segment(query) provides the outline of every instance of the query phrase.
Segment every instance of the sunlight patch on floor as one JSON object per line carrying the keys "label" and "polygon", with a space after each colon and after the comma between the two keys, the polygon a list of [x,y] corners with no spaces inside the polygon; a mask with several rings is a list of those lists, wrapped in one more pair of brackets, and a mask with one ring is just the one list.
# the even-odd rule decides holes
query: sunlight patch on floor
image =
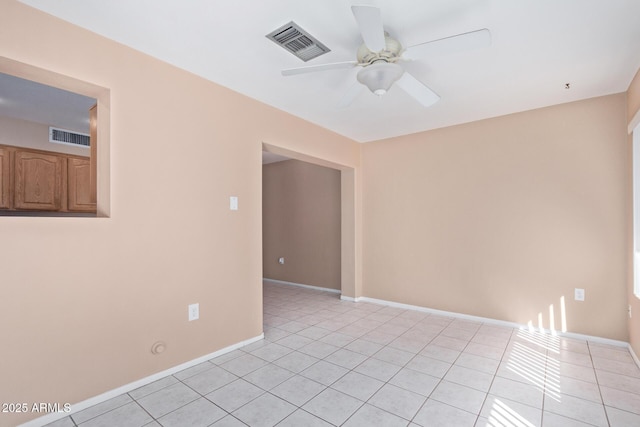
{"label": "sunlight patch on floor", "polygon": [[487,426],[496,427],[534,427],[534,425],[520,415],[514,410],[497,398],[492,406],[488,421]]}
{"label": "sunlight patch on floor", "polygon": [[560,401],[561,397],[560,374],[560,362],[555,358],[560,352],[560,337],[547,333],[540,333],[535,330],[521,329],[516,335],[522,342],[514,342],[513,346],[506,356],[506,369],[520,377],[526,383],[534,386],[555,400]]}

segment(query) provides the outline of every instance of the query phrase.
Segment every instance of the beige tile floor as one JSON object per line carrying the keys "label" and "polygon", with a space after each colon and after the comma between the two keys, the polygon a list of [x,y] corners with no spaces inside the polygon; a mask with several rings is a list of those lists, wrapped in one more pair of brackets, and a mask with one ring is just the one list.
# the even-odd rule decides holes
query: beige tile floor
{"label": "beige tile floor", "polygon": [[366,303],[342,302],[337,294],[284,285],[264,284],[264,323],[265,339],[198,365],[63,419],[49,426],[259,426],[302,427],[325,426],[549,426],[640,426],[640,372],[627,349],[581,340],[554,337],[534,332]]}

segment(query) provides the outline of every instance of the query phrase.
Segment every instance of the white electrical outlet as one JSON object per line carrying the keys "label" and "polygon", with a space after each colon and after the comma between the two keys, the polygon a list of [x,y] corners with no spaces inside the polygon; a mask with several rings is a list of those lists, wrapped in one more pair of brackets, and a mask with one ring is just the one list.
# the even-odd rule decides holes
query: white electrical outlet
{"label": "white electrical outlet", "polygon": [[191,321],[199,319],[199,304],[197,303],[195,304],[190,304],[188,307],[188,320]]}
{"label": "white electrical outlet", "polygon": [[236,196],[230,196],[230,210],[233,210],[237,211],[238,209],[238,197]]}
{"label": "white electrical outlet", "polygon": [[578,301],[584,301],[585,299],[585,290],[583,289],[575,288],[575,300]]}
{"label": "white electrical outlet", "polygon": [[282,265],[285,264],[285,259],[284,257],[280,257],[278,260],[278,263]]}
{"label": "white electrical outlet", "polygon": [[628,305],[628,312],[629,318],[632,318],[632,306],[630,305]]}

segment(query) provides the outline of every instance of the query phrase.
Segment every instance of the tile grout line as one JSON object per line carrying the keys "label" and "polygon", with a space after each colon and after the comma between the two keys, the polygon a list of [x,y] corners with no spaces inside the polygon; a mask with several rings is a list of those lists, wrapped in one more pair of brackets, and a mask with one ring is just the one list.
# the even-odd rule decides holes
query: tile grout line
{"label": "tile grout line", "polygon": [[509,340],[503,351],[501,358],[496,369],[496,371],[493,375],[484,399],[479,412],[476,419],[476,424],[480,420],[481,414],[484,407],[489,397],[491,389],[494,383],[497,376],[498,369],[500,368],[500,365],[503,361],[505,355],[513,336],[515,329],[512,329],[510,335]]}
{"label": "tile grout line", "polygon": [[146,425],[150,424],[154,421],[158,422],[158,424],[160,424],[158,420],[141,405],[137,400],[133,399],[133,402],[139,407],[146,413],[151,417],[152,421],[148,423],[144,424]]}
{"label": "tile grout line", "polygon": [[602,404],[603,409],[605,416],[606,422],[607,420],[608,425],[612,425],[609,419],[609,414],[607,410],[607,406],[605,402],[604,396],[602,394],[602,390],[600,385],[600,381],[598,377],[593,358],[592,350],[591,349],[591,345],[589,341],[587,341],[587,346],[589,353],[590,360],[593,368],[594,375],[598,389],[598,391]]}
{"label": "tile grout line", "polygon": [[[395,350],[400,350],[393,347],[389,347],[389,343],[385,344],[378,343],[371,341],[365,340],[367,339],[362,337],[368,334],[363,334],[360,338],[356,338],[352,339],[349,343],[338,348],[342,349],[346,349],[349,344],[357,339],[362,339],[369,342],[382,345],[382,348],[379,349],[374,353],[370,355],[363,354],[356,352],[355,353],[361,354],[367,358],[352,368],[346,373],[340,377],[330,384],[327,388],[330,388],[335,391],[342,393],[342,392],[332,387],[332,386],[342,378],[352,372],[356,373],[360,375],[366,376],[375,380],[380,381],[378,378],[372,377],[364,373],[356,372],[357,367],[361,365],[372,358],[381,362],[390,363],[380,359],[375,359],[373,356],[386,348],[391,348]],[[371,396],[365,401],[361,401],[362,403],[344,422],[348,421],[352,417],[356,414],[356,412],[365,405],[371,403],[368,403],[371,398],[383,387],[388,384],[391,384],[388,382],[397,375],[397,371],[393,376],[386,381],[384,381],[382,386]],[[401,313],[398,313],[390,319],[388,319],[379,326],[389,323],[388,322],[399,317]],[[410,358],[405,364],[401,366],[398,372],[410,362],[414,358]],[[409,328],[401,334],[395,337],[395,339],[401,336],[412,328]],[[346,327],[353,324],[357,322],[357,320],[349,323]],[[338,331],[345,327],[332,331],[335,333],[339,333]],[[386,412],[383,408],[380,408],[374,405],[371,405]],[[357,399],[357,400],[361,400],[354,396],[348,395]],[[368,315],[360,319],[363,319],[371,315]],[[339,365],[335,365],[344,368],[346,367]],[[423,348],[426,347],[428,343],[423,346]],[[328,354],[325,358],[330,356]],[[396,367],[398,365],[392,364]],[[398,414],[391,414],[396,416]],[[326,363],[332,363],[331,361]],[[317,340],[318,342],[321,338]],[[412,392],[409,389],[408,391]],[[336,350],[336,352],[338,351],[340,350]],[[334,352],[330,354],[334,354]],[[381,310],[376,310],[379,311]]]}
{"label": "tile grout line", "polygon": [[[358,339],[363,339],[364,341],[373,342],[374,344],[378,344],[382,345],[382,348],[381,348],[371,355],[362,355],[367,357],[367,358],[349,370],[349,372],[341,377],[340,378],[340,379],[352,372],[371,378],[378,381],[382,381],[377,378],[372,377],[366,374],[355,371],[355,369],[364,363],[372,358],[376,354],[381,351],[388,346],[388,344],[384,344],[378,343],[371,341],[369,341],[362,337],[366,335],[370,332],[373,332],[371,331],[370,331],[365,334]],[[359,406],[341,425],[345,423],[355,415],[364,405],[369,404],[374,407],[384,411],[384,412],[391,413],[381,408],[380,408],[372,404],[368,403],[370,399],[378,393],[385,385],[389,384],[389,381],[394,378],[397,373],[390,378],[387,381],[383,381],[383,385],[374,392],[367,400],[363,401],[362,400],[362,405]],[[398,313],[397,315],[387,320],[388,321],[382,323],[383,325],[387,323],[391,320],[396,318],[400,315]],[[328,388],[331,388],[331,385],[332,385],[339,381],[339,379],[335,380]],[[399,416],[396,414],[391,414],[397,417]],[[361,400],[353,396],[350,396],[359,400]],[[334,390],[340,392],[339,390],[333,389]],[[343,348],[347,347],[346,346],[346,345],[342,347]],[[353,322],[349,324],[352,324],[356,322]],[[380,311],[379,309],[375,312]],[[366,317],[364,318],[368,317],[370,316],[364,316]],[[382,310],[384,307],[380,309]],[[405,365],[402,366],[406,366],[406,363]],[[408,421],[411,422],[411,420]]]}

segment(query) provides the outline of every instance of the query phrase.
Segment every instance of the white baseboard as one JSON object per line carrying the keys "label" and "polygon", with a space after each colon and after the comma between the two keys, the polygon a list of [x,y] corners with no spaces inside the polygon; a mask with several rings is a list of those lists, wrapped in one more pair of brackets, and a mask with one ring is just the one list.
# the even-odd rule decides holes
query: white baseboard
{"label": "white baseboard", "polygon": [[[528,325],[512,322],[477,316],[469,315],[461,313],[445,311],[419,306],[378,299],[367,297],[352,297],[341,295],[339,299],[349,302],[366,302],[375,304],[410,310],[473,321],[500,326],[523,329],[529,329]],[[553,331],[546,329],[541,330],[547,334],[554,334],[557,336],[589,341],[596,343],[604,344],[621,347],[630,347],[627,342],[600,337],[569,332]],[[313,289],[339,293],[340,291],[332,289],[318,287],[264,278],[263,280],[270,282]],[[636,362],[640,368],[640,363],[636,357]],[[540,331],[539,327],[534,329]],[[632,351],[632,356],[636,356]]]}
{"label": "white baseboard", "polygon": [[273,279],[263,278],[263,281],[279,284],[304,288],[335,293],[341,293],[341,290],[316,286],[309,285],[291,282],[284,281]]}
{"label": "white baseboard", "polygon": [[45,415],[20,425],[19,427],[41,427],[70,415],[128,392],[183,370],[227,353],[263,339],[264,333],[260,335],[229,346],[214,352],[173,367],[101,394],[72,405],[68,412],[58,412]]}
{"label": "white baseboard", "polygon": [[[525,329],[529,329],[528,325],[518,323],[464,314],[462,313],[451,312],[424,307],[366,297],[351,298],[342,296],[341,299],[346,301],[365,302],[416,311],[473,321],[499,326]],[[557,331],[543,330],[544,333],[557,335],[557,336],[577,339],[589,341],[596,343],[604,344],[622,347],[626,347],[630,346],[627,342],[605,338],[575,333]],[[534,329],[540,331],[539,327]]]}

